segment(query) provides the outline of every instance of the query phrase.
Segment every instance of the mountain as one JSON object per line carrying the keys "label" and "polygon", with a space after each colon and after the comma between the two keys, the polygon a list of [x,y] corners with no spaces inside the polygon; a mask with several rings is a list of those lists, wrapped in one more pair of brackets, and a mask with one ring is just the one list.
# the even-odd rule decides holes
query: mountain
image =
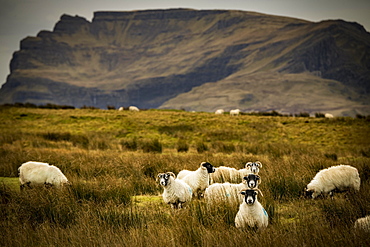
{"label": "mountain", "polygon": [[141,108],[166,108],[202,111],[213,111],[218,108],[230,109],[239,108],[243,111],[267,111],[274,110],[285,113],[310,112],[330,112],[336,115],[370,114],[370,34],[361,25],[340,20],[329,20],[316,23],[298,19],[234,10],[210,10],[171,9],[123,12],[95,12],[91,22],[80,16],[62,15],[52,31],[40,31],[36,37],[27,37],[20,42],[20,50],[14,53],[10,65],[11,72],[0,91],[0,103],[28,102],[38,104],[52,103],[80,107],[84,105],[105,108],[109,105],[117,107],[135,105]]}

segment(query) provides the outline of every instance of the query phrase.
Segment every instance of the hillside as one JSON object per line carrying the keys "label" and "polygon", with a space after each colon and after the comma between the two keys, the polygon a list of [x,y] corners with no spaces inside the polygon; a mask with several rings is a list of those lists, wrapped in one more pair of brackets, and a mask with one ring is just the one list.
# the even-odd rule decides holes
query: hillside
{"label": "hillside", "polygon": [[52,31],[42,31],[35,37],[27,37],[21,41],[20,50],[14,53],[10,66],[11,73],[0,91],[0,103],[29,102],[39,104],[50,103],[72,105],[79,107],[85,105],[104,108],[108,105],[119,106],[136,105],[141,108],[171,108],[201,111],[213,111],[218,108],[230,109],[237,107],[244,111],[264,111],[275,110],[286,113],[307,112],[330,112],[336,115],[370,114],[370,35],[361,25],[338,20],[331,20],[315,23],[297,19],[240,11],[172,9],[124,12],[95,12],[91,23],[82,17],[63,15]]}

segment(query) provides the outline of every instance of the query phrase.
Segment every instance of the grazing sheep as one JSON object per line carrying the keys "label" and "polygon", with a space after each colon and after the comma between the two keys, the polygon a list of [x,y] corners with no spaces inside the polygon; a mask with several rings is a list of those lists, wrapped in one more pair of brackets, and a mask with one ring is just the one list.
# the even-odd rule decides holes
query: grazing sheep
{"label": "grazing sheep", "polygon": [[165,203],[170,204],[172,208],[176,209],[184,207],[191,201],[192,197],[192,190],[189,185],[187,185],[184,181],[177,179],[175,174],[171,172],[166,172],[168,173],[162,173],[158,174],[159,183],[164,189],[162,196]]}
{"label": "grazing sheep", "polygon": [[339,165],[337,166],[333,166],[319,171],[312,180],[307,186],[306,191],[306,195],[311,195],[313,199],[322,194],[324,195],[333,194],[334,190],[343,191],[349,189],[353,189],[358,192],[360,188],[360,179],[359,174],[357,169],[351,166],[347,165]]}
{"label": "grazing sheep", "polygon": [[210,185],[205,191],[204,196],[207,202],[210,203],[221,202],[221,201],[233,203],[234,202],[241,203],[243,199],[240,193],[239,193],[241,190],[248,189],[248,185],[245,179],[244,181],[243,179],[242,183],[238,184],[226,183],[215,183]]}
{"label": "grazing sheep", "polygon": [[224,114],[224,110],[222,109],[217,109],[215,112],[215,114],[220,115]]}
{"label": "grazing sheep", "polygon": [[240,110],[238,109],[232,109],[234,110],[230,110],[230,115],[233,116],[238,116],[240,114]]}
{"label": "grazing sheep", "polygon": [[248,189],[240,192],[244,195],[244,199],[240,206],[235,218],[235,226],[238,228],[256,228],[260,231],[264,229],[268,226],[268,215],[266,211],[257,199],[257,195],[259,190]]}
{"label": "grazing sheep", "polygon": [[118,111],[123,111],[124,109],[124,107],[119,107]]}
{"label": "grazing sheep", "polygon": [[334,116],[333,115],[329,113],[325,113],[324,117],[325,115],[325,118],[334,118]]}
{"label": "grazing sheep", "polygon": [[370,233],[370,215],[368,215],[368,216],[357,219],[354,224],[354,228],[357,232],[358,231],[366,233]]}
{"label": "grazing sheep", "polygon": [[199,167],[196,171],[192,171],[184,170],[180,171],[178,175],[178,179],[180,179],[187,183],[191,188],[193,192],[194,197],[199,198],[203,196],[204,191],[209,185],[210,173],[214,173],[215,169],[210,163],[206,162],[202,162]]}
{"label": "grazing sheep", "polygon": [[31,186],[43,185],[48,187],[53,186],[59,187],[70,183],[68,180],[58,167],[46,163],[30,161],[22,164],[18,169],[19,173],[20,187],[23,190],[26,185],[30,188],[32,188]]}
{"label": "grazing sheep", "polygon": [[139,108],[135,106],[129,106],[129,111],[139,112]]}
{"label": "grazing sheep", "polygon": [[225,183],[223,182],[237,183],[241,181],[244,177],[251,173],[256,174],[258,174],[259,170],[262,166],[261,162],[257,161],[255,162],[250,162],[246,163],[245,168],[237,170],[237,169],[225,166],[217,167],[215,172],[211,175],[211,184],[214,183]]}

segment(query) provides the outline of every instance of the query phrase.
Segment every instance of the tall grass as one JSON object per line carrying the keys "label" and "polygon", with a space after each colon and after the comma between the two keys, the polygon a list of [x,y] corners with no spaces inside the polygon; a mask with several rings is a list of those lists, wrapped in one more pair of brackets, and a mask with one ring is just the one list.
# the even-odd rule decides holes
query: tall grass
{"label": "tall grass", "polygon": [[[136,113],[88,109],[80,110],[54,110],[23,108],[0,108],[0,176],[17,177],[19,164],[31,160],[46,162],[58,166],[73,184],[62,190],[39,188],[20,192],[0,183],[0,218],[0,246],[146,246],[150,245],[193,246],[243,246],[247,245],[276,246],[363,246],[369,245],[368,236],[353,231],[352,227],[355,220],[369,214],[370,164],[369,152],[370,148],[370,127],[366,119],[338,118],[334,119],[257,116],[244,115],[234,118],[205,113],[188,113],[180,111],[148,111]],[[269,214],[269,226],[264,232],[243,231],[235,228],[234,220],[239,205],[222,203],[208,206],[204,200],[193,200],[186,209],[175,211],[165,204],[160,196],[162,189],[155,180],[159,172],[173,171],[176,175],[182,169],[196,170],[202,161],[207,161],[216,166],[230,166],[238,169],[243,168],[247,161],[262,161],[260,190],[264,193],[257,198]],[[311,200],[303,196],[305,186],[319,170],[339,163],[350,164],[359,170],[362,182],[360,193],[335,194],[334,199]]]}

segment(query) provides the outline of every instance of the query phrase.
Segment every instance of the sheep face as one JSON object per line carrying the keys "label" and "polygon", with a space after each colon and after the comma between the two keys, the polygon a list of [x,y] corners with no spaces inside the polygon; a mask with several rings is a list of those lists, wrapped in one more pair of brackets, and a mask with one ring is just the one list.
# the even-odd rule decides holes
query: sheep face
{"label": "sheep face", "polygon": [[248,186],[248,187],[252,189],[257,187],[259,183],[260,180],[260,176],[258,175],[253,174],[249,174],[249,175],[243,178],[246,182]]}
{"label": "sheep face", "polygon": [[208,173],[213,173],[217,170],[213,167],[213,165],[207,162],[204,162],[200,164],[203,166],[206,170],[207,168]]}
{"label": "sheep face", "polygon": [[258,161],[256,162],[248,162],[246,165],[247,168],[250,167],[250,171],[255,174],[257,174],[259,172],[259,168],[263,167],[262,166],[262,164]]}
{"label": "sheep face", "polygon": [[158,177],[160,185],[164,186],[164,187],[168,185],[169,185],[170,181],[170,177],[174,175],[170,173],[161,173],[157,175],[159,176]]}
{"label": "sheep face", "polygon": [[254,203],[257,199],[257,193],[258,195],[257,191],[251,189],[247,189],[249,190],[241,191],[242,196],[243,195],[245,196],[244,201],[245,201],[247,205],[253,205]]}

